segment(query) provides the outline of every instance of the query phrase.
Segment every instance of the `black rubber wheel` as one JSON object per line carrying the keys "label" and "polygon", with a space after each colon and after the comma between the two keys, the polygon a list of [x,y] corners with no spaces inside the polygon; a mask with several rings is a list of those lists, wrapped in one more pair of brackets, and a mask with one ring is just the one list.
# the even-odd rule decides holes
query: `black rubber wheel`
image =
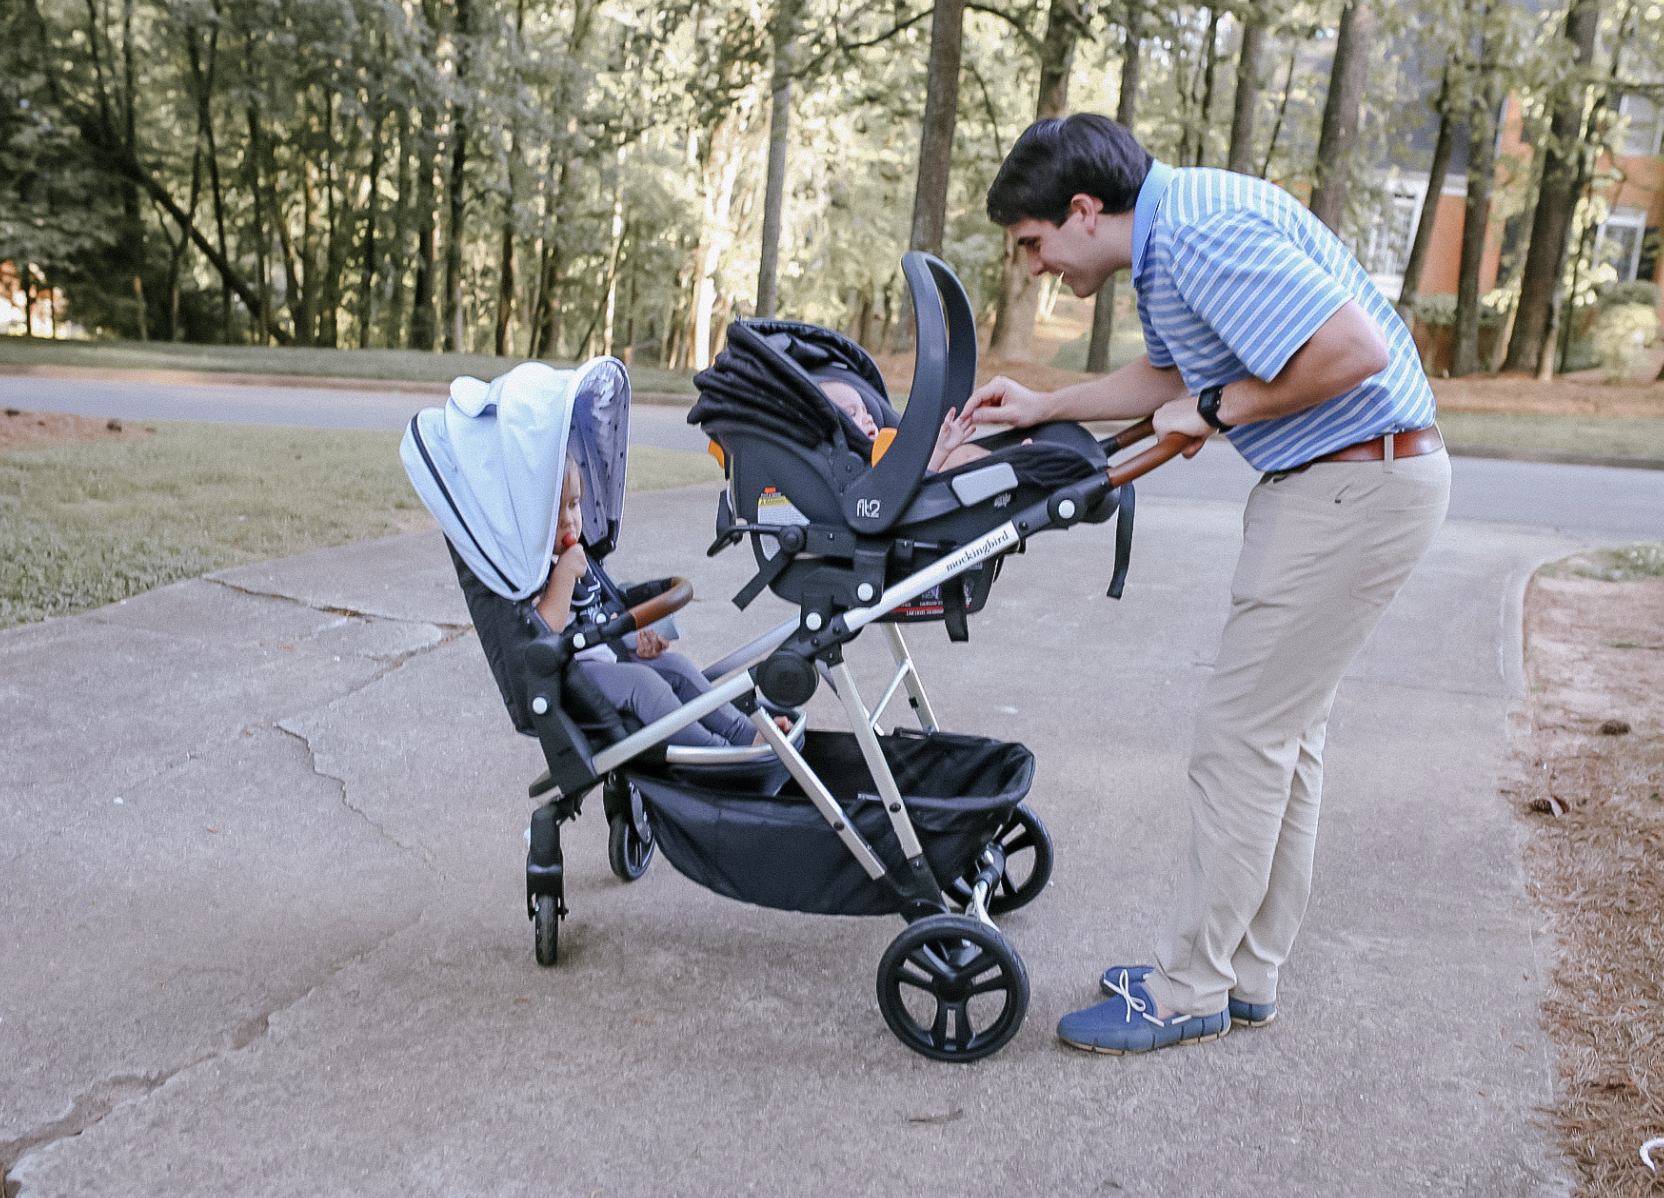
{"label": "black rubber wheel", "polygon": [[[1019,803],[993,840],[1001,845],[1006,857],[1005,870],[988,899],[988,909],[991,914],[1007,912],[1025,906],[1039,896],[1051,878],[1054,856],[1053,840],[1043,821],[1026,803]],[[969,903],[976,874],[974,866],[968,876],[954,881],[948,889],[961,905]]]}
{"label": "black rubber wheel", "polygon": [[649,867],[656,848],[656,842],[645,814],[641,823],[648,828],[645,840],[639,833],[630,812],[627,810],[609,819],[608,856],[611,869],[620,880],[630,882],[639,879]]}
{"label": "black rubber wheel", "polygon": [[541,895],[537,897],[533,922],[534,928],[536,958],[539,965],[546,967],[555,966],[557,959],[559,928],[559,918],[557,901],[552,895]]}
{"label": "black rubber wheel", "polygon": [[910,925],[888,946],[877,971],[877,994],[881,1011],[892,1032],[910,1049],[935,1060],[969,1062],[989,1056],[1008,1043],[1022,1025],[1029,999],[1029,982],[1019,955],[997,930],[970,917],[947,914],[926,917]]}

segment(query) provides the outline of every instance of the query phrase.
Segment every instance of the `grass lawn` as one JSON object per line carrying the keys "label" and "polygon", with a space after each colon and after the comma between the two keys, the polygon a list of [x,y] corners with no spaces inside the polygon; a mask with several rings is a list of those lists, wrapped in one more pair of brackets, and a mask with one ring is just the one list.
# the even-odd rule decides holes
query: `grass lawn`
{"label": "grass lawn", "polygon": [[[157,422],[146,439],[72,443],[0,454],[0,627],[79,612],[208,571],[428,526],[430,521],[405,476],[396,451],[401,433]],[[715,462],[703,455],[638,446],[631,451],[631,490],[676,486],[721,477]]]}
{"label": "grass lawn", "polygon": [[[490,380],[526,359],[474,354],[441,354],[413,350],[297,348],[199,345],[165,342],[98,341],[57,341],[0,335],[0,366],[54,365],[114,369],[136,369],[244,373],[447,383],[463,373]],[[633,386],[639,391],[693,394],[692,373],[635,366],[629,369]]]}
{"label": "grass lawn", "polygon": [[1458,446],[1543,449],[1591,454],[1627,456],[1664,459],[1664,419],[1641,417],[1583,417],[1440,411],[1437,421],[1448,443]]}

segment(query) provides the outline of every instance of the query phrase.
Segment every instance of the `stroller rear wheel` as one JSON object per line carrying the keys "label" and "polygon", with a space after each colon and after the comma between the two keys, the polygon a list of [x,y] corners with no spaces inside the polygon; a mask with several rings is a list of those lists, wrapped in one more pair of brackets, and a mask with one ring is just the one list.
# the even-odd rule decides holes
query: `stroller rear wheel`
{"label": "stroller rear wheel", "polygon": [[536,900],[533,922],[536,953],[536,958],[539,965],[547,967],[555,965],[557,960],[559,928],[559,913],[556,898],[550,895],[539,895]]}
{"label": "stroller rear wheel", "polygon": [[880,961],[876,990],[881,1011],[892,1032],[910,1049],[935,1060],[967,1062],[982,1059],[999,1050],[1017,1033],[1026,1014],[1030,986],[1020,957],[998,930],[967,916],[947,914],[926,917],[911,924],[892,942]]}
{"label": "stroller rear wheel", "polygon": [[645,840],[638,832],[634,822],[627,815],[609,821],[608,855],[612,871],[623,881],[636,881],[647,871],[657,846],[649,825]]}
{"label": "stroller rear wheel", "polygon": [[[997,914],[1017,909],[1034,900],[1046,886],[1052,873],[1054,852],[1052,838],[1043,821],[1026,803],[1019,803],[991,842],[1000,845],[1005,855],[1005,869],[987,902],[989,913]],[[961,905],[970,903],[976,872],[974,867],[967,876],[954,881],[948,889]]]}

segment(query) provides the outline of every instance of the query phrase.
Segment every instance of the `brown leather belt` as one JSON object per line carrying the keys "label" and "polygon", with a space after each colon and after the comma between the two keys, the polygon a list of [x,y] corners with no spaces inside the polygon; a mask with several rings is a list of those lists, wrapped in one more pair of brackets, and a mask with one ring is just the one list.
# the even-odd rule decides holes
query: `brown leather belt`
{"label": "brown leather belt", "polygon": [[[1394,459],[1419,456],[1434,452],[1443,447],[1442,437],[1436,423],[1419,429],[1392,434],[1392,455]],[[1386,456],[1383,443],[1386,438],[1382,436],[1354,444],[1317,458],[1313,462],[1341,462],[1384,461]]]}

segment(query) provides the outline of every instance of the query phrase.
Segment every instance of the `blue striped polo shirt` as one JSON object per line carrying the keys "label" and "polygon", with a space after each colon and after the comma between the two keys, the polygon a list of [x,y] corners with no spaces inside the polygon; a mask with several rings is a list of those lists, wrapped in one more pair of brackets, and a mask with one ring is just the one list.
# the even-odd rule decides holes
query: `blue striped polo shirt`
{"label": "blue striped polo shirt", "polygon": [[1289,469],[1346,446],[1387,433],[1424,427],[1435,419],[1435,403],[1410,334],[1400,317],[1340,240],[1287,192],[1256,178],[1216,169],[1176,169],[1155,161],[1142,185],[1134,210],[1132,279],[1150,363],[1158,368],[1177,367],[1191,395],[1252,375],[1267,382],[1277,377],[1290,357],[1348,300],[1354,300],[1380,328],[1390,353],[1387,368],[1341,395],[1289,416],[1239,425],[1226,435],[1252,466],[1265,472]]}

